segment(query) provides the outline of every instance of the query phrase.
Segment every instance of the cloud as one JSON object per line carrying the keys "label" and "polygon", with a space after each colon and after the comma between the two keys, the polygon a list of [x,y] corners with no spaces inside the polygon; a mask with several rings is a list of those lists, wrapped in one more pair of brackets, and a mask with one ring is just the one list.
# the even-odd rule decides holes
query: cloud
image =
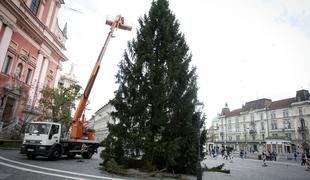
{"label": "cloud", "polygon": [[310,38],[310,12],[309,8],[307,9],[304,7],[310,7],[310,5],[309,1],[305,2],[301,3],[303,2],[298,1],[295,6],[291,7],[287,7],[290,5],[288,4],[284,4],[282,7],[282,11],[280,15],[274,18],[275,22],[280,23],[278,24],[284,23],[288,24],[293,27],[298,29],[299,31],[303,32],[306,36],[306,37]]}

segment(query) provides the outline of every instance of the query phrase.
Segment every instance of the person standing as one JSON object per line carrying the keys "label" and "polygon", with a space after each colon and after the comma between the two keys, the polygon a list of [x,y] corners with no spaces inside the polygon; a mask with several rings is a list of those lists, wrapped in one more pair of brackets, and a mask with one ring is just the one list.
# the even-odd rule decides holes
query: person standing
{"label": "person standing", "polygon": [[275,153],[275,161],[277,161],[277,155],[278,155],[276,151]]}
{"label": "person standing", "polygon": [[227,150],[224,150],[224,159],[228,160],[228,155]]}
{"label": "person standing", "polygon": [[306,163],[306,157],[304,152],[302,152],[301,157],[301,164],[303,167]]}
{"label": "person standing", "polygon": [[277,159],[277,154],[274,150],[273,153],[274,161],[278,160]]}
{"label": "person standing", "polygon": [[262,166],[265,167],[267,166],[266,161],[266,153],[264,151],[262,155],[262,159],[263,163]]}
{"label": "person standing", "polygon": [[294,155],[294,160],[297,161],[297,152],[295,150]]}
{"label": "person standing", "polygon": [[233,163],[233,152],[231,150],[229,154],[230,162],[231,163]]}
{"label": "person standing", "polygon": [[240,153],[240,158],[243,159],[243,150],[241,150]]}

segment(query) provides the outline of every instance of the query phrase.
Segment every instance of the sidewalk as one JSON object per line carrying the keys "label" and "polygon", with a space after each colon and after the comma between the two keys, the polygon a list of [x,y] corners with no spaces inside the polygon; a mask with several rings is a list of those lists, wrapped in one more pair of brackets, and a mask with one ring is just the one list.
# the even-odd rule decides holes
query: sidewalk
{"label": "sidewalk", "polygon": [[[301,162],[300,160],[294,161],[296,160],[285,160],[269,161],[269,160],[265,162],[270,163],[279,164],[286,165],[301,166]],[[244,159],[242,160],[255,161],[261,161],[263,160],[254,159],[248,158],[250,159]],[[237,159],[241,159],[240,157],[236,157]]]}
{"label": "sidewalk", "polygon": [[[268,163],[280,164],[285,165],[290,165],[297,166],[301,167],[301,159],[299,158],[298,157],[296,162],[294,159],[290,160],[282,158],[281,159],[277,159],[277,161],[265,161]],[[245,159],[239,158],[241,157],[236,155],[238,154],[234,154],[234,159],[238,159],[248,161],[262,161],[258,159],[258,154],[252,154]],[[220,155],[219,155],[215,158],[221,158],[222,160],[222,156]],[[208,156],[207,158],[209,159],[213,157]]]}

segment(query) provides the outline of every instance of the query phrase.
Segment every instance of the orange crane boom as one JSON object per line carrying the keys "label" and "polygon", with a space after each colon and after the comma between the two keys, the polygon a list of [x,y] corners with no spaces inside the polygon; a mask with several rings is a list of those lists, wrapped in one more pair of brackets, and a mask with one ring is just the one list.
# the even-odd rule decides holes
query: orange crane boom
{"label": "orange crane boom", "polygon": [[[69,136],[73,139],[82,139],[83,137],[83,131],[84,127],[83,126],[83,122],[81,121],[81,117],[85,108],[91,91],[97,75],[100,68],[100,65],[104,54],[107,48],[107,46],[109,42],[112,37],[114,31],[118,29],[129,30],[129,32],[132,28],[131,26],[125,25],[124,20],[124,18],[120,15],[118,15],[113,21],[109,20],[106,21],[106,24],[111,26],[111,29],[100,52],[99,56],[94,66],[86,87],[82,96],[81,97],[78,105],[74,115],[72,119],[72,125],[71,136]],[[90,136],[88,137],[92,137],[94,136]]]}

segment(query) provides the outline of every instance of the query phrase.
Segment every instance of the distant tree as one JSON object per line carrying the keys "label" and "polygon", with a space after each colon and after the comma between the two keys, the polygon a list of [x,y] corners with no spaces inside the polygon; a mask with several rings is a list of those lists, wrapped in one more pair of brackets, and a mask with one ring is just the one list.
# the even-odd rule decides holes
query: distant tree
{"label": "distant tree", "polygon": [[74,102],[79,98],[80,94],[79,92],[81,88],[82,87],[76,84],[66,88],[67,87],[62,87],[54,88],[46,87],[41,91],[42,95],[41,99],[39,101],[40,106],[42,109],[42,115],[41,119],[49,120],[49,121],[61,123],[63,128],[62,128],[64,132],[62,133],[65,133],[69,130],[71,121],[71,112],[75,107],[75,106]]}
{"label": "distant tree", "polygon": [[103,143],[105,148],[101,155],[105,163],[112,161],[127,167],[132,167],[137,166],[147,170],[166,169],[171,172],[184,173],[195,173],[195,168],[197,160],[198,149],[197,138],[198,129],[197,122],[201,123],[201,116],[195,115],[195,105],[198,101],[197,96],[197,76],[194,67],[190,67],[191,56],[183,34],[179,32],[179,24],[171,11],[167,0],[159,0],[153,1],[149,13],[139,20],[140,28],[137,33],[137,37],[128,43],[128,50],[125,51],[124,56],[119,65],[119,71],[116,76],[119,87],[115,93],[115,97],[110,103],[115,107],[116,111],[111,114],[115,123],[108,124],[109,134]]}

